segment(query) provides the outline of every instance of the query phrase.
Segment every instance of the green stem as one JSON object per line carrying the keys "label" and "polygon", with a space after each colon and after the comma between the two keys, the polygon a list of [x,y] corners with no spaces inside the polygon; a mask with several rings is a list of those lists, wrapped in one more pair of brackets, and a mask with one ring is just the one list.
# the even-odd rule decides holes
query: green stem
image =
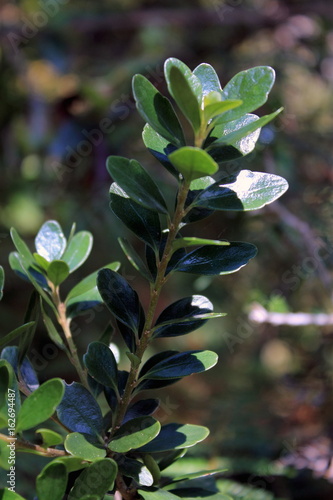
{"label": "green stem", "polygon": [[[147,310],[145,323],[142,335],[138,344],[135,354],[141,361],[148,346],[152,332],[151,332],[160,294],[167,279],[165,275],[168,264],[172,256],[173,250],[172,246],[178,232],[180,224],[186,212],[185,208],[185,203],[189,189],[190,182],[183,181],[180,186],[177,199],[176,209],[172,220],[169,226],[169,231],[162,257],[157,266],[157,275],[150,294],[150,302]],[[120,426],[124,417],[131,399],[132,391],[136,386],[138,373],[140,366],[132,364],[123,395],[119,402],[110,439],[114,433]]]}
{"label": "green stem", "polygon": [[88,390],[90,390],[87,379],[87,372],[82,366],[78,355],[77,348],[73,340],[73,339],[70,327],[70,320],[66,314],[66,304],[61,301],[58,287],[52,287],[52,298],[55,305],[57,309],[58,315],[58,322],[62,328],[70,353],[69,359],[75,368],[77,372],[81,382]]}

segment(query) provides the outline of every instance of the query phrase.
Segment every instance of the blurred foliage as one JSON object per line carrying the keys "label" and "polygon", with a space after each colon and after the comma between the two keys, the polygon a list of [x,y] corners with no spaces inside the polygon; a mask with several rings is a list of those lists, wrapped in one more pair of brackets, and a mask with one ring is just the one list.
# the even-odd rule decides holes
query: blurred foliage
{"label": "blurred foliage", "polygon": [[[132,74],[140,71],[165,90],[161,74],[163,61],[170,56],[178,57],[192,68],[204,60],[215,67],[223,84],[238,71],[257,65],[272,65],[278,74],[270,102],[261,113],[266,114],[283,104],[285,111],[275,122],[262,130],[258,151],[248,156],[249,168],[280,174],[288,179],[291,188],[279,203],[253,214],[220,214],[197,224],[200,236],[208,238],[220,231],[220,237],[254,242],[260,250],[256,259],[235,277],[213,278],[176,277],[180,297],[165,297],[165,303],[189,294],[193,287],[209,296],[217,309],[229,315],[190,337],[187,348],[212,347],[220,352],[220,366],[200,380],[195,377],[170,389],[160,417],[163,421],[177,417],[208,425],[212,436],[201,448],[206,459],[227,462],[227,477],[268,490],[276,499],[332,499],[333,470],[331,464],[333,409],[332,393],[333,359],[332,327],[292,327],[250,323],[246,315],[253,300],[273,311],[332,312],[332,239],[333,13],[331,2],[298,0],[197,0],[176,1],[130,0],[73,1],[42,0],[4,1],[0,8],[2,23],[0,58],[1,71],[0,216],[1,263],[6,269],[5,293],[2,305],[2,334],[19,326],[30,293],[8,269],[7,256],[13,249],[8,236],[12,224],[28,241],[46,219],[57,219],[68,233],[72,223],[95,234],[95,254],[68,286],[107,261],[123,258],[115,237],[125,232],[107,209],[109,181],[104,159],[111,153],[136,158],[154,170],[155,160],[145,154],[140,135],[142,120],[135,111],[130,86]],[[41,324],[33,361],[43,377],[60,370],[69,381],[72,375],[62,356],[47,348],[49,342]],[[102,311],[94,316],[85,315],[76,322],[82,349],[92,340],[97,339],[108,318]],[[270,467],[296,467],[294,479],[283,473],[277,477]],[[125,262],[123,270],[139,290],[144,285]],[[27,490],[28,477],[22,477],[20,487]],[[172,347],[180,345],[172,338]]]}

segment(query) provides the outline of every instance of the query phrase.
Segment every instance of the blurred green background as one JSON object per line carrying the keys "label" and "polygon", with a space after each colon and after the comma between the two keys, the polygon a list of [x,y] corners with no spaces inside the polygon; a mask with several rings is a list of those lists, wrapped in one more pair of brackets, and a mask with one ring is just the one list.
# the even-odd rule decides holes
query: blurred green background
{"label": "blurred green background", "polygon": [[[257,302],[268,311],[286,313],[287,322],[293,312],[328,313],[332,312],[333,237],[332,233],[333,33],[333,3],[328,1],[276,0],[198,0],[168,1],[136,0],[41,0],[5,1],[1,4],[0,157],[0,239],[1,263],[6,269],[5,295],[1,305],[1,332],[2,336],[21,324],[31,288],[9,270],[7,256],[13,248],[8,231],[13,225],[33,248],[33,238],[43,221],[56,218],[67,232],[75,220],[78,228],[91,231],[96,239],[91,257],[67,284],[71,287],[85,275],[111,260],[122,259],[122,271],[146,301],[148,289],[121,254],[116,237],[128,234],[108,208],[108,189],[111,182],[105,168],[106,157],[112,153],[140,160],[171,195],[175,186],[169,176],[145,150],[141,138],[143,123],[135,109],[131,93],[131,77],[138,72],[148,77],[162,92],[166,91],[163,75],[163,61],[171,56],[181,59],[192,69],[203,61],[212,64],[224,85],[235,73],[256,65],[271,65],[278,76],[269,100],[260,114],[284,106],[283,115],[263,129],[256,151],[242,160],[243,167],[283,175],[291,186],[281,200],[261,211],[242,214],[220,214],[195,225],[199,236],[248,241],[259,246],[257,258],[235,275],[210,279],[178,274],[166,292],[161,307],[193,292],[206,294],[218,310],[229,313],[225,318],[213,321],[189,336],[159,341],[160,348],[211,348],[218,351],[221,363],[206,375],[188,378],[161,393],[162,407],[158,414],[163,422],[174,420],[203,424],[211,428],[211,436],[195,453],[213,466],[226,466],[226,477],[259,487],[279,499],[333,499],[332,439],[333,435],[333,324],[295,326],[253,322],[248,316]],[[73,375],[70,367],[53,347],[41,324],[30,356],[42,380],[57,374],[71,382]],[[77,340],[82,354],[88,342],[98,338],[109,318],[106,311],[84,315],[76,321]],[[35,462],[28,456],[19,459],[21,494],[44,462]],[[115,339],[123,351],[122,341],[116,334]]]}

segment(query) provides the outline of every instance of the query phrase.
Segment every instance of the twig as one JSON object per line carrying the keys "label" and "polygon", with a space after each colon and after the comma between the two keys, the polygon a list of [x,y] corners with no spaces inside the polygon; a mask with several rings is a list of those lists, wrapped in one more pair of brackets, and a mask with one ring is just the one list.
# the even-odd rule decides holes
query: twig
{"label": "twig", "polygon": [[309,325],[326,326],[333,325],[333,314],[319,313],[307,313],[303,312],[291,313],[293,312],[288,313],[270,312],[258,303],[252,304],[251,309],[248,315],[249,320],[258,323],[268,323],[272,325],[305,326]]}

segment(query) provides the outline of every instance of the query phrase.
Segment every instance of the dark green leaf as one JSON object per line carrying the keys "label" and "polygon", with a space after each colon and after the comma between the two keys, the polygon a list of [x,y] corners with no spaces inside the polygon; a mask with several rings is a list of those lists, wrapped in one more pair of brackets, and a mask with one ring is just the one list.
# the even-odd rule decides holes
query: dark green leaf
{"label": "dark green leaf", "polygon": [[141,390],[156,389],[167,386],[176,382],[181,379],[155,380],[143,379],[144,375],[156,365],[162,361],[172,358],[176,353],[177,355],[179,351],[170,350],[164,351],[154,355],[146,361],[141,370],[139,375],[143,380],[140,382],[134,392],[140,392]]}
{"label": "dark green leaf", "polygon": [[248,261],[256,255],[257,251],[256,247],[252,244],[240,242],[231,242],[229,246],[221,246],[205,245],[196,249],[188,254],[178,262],[178,264],[175,268],[176,271],[198,274],[209,275],[228,274],[236,271],[248,263]]}
{"label": "dark green leaf", "polygon": [[153,248],[157,250],[161,234],[160,222],[158,214],[145,208],[129,198],[127,194],[116,183],[112,183],[110,190],[110,207],[114,214],[138,237]]}
{"label": "dark green leaf", "polygon": [[235,181],[230,183],[224,184],[218,182],[209,187],[198,196],[192,205],[218,210],[256,210],[272,202],[281,196],[288,189],[288,184],[286,180],[276,175],[258,172],[252,172],[248,170],[243,170],[238,175]]}
{"label": "dark green leaf", "polygon": [[148,372],[144,374],[143,378],[156,380],[163,379],[169,379],[178,378],[205,371],[213,367],[217,362],[218,357],[217,354],[211,351],[186,351],[188,352],[178,353],[154,365]]}
{"label": "dark green leaf", "polygon": [[167,156],[172,152],[178,148],[160,135],[148,124],[146,124],[143,131],[142,137],[145,145],[153,156],[173,175],[178,179],[179,177],[179,173],[173,166]]}
{"label": "dark green leaf", "polygon": [[124,423],[140,416],[153,414],[157,409],[159,405],[159,400],[155,399],[143,399],[136,402],[130,406],[125,415],[123,422]]}
{"label": "dark green leaf", "polygon": [[223,100],[236,99],[241,99],[244,103],[235,109],[228,112],[223,115],[223,121],[225,122],[233,120],[240,117],[246,113],[253,111],[261,106],[267,101],[268,95],[275,81],[275,72],[271,67],[265,66],[257,66],[236,74],[227,84],[223,90]]}
{"label": "dark green leaf", "polygon": [[213,305],[206,297],[199,295],[192,295],[194,296],[184,298],[175,302],[169,306],[161,313],[156,322],[154,329],[154,337],[170,337],[184,335],[201,327],[208,319],[221,316],[224,314],[213,314]]}
{"label": "dark green leaf", "polygon": [[117,327],[126,345],[129,349],[131,353],[135,352],[137,347],[136,342],[136,336],[131,328],[117,320]]}
{"label": "dark green leaf", "polygon": [[58,377],[45,382],[37,389],[32,393],[29,396],[23,403],[17,416],[17,420],[16,431],[19,432],[34,427],[40,423],[43,422],[52,416],[62,399],[64,392],[64,384]]}
{"label": "dark green leaf", "polygon": [[125,453],[133,449],[136,449],[149,442],[157,436],[161,428],[160,423],[152,417],[148,416],[142,416],[131,420],[122,425],[118,431],[114,435],[112,440],[109,445],[109,448],[113,451],[120,453]]}
{"label": "dark green leaf", "polygon": [[121,275],[109,269],[103,269],[98,273],[97,284],[100,294],[109,310],[113,313],[116,318],[134,331],[138,333],[143,313],[144,315],[137,293]]}
{"label": "dark green leaf", "polygon": [[59,260],[53,260],[48,267],[47,274],[49,279],[53,284],[53,285],[57,287],[58,286],[67,278],[70,272],[69,266],[66,262]]}
{"label": "dark green leaf", "polygon": [[[13,368],[11,364],[5,359],[0,359],[0,428],[4,427],[4,426],[8,427],[9,422],[8,421],[10,411],[8,410],[13,408],[16,416],[19,410],[21,402],[17,379]],[[7,403],[9,399],[10,409]]]}
{"label": "dark green leaf", "polygon": [[127,239],[123,238],[118,238],[119,243],[122,249],[129,261],[138,272],[145,278],[149,281],[154,282],[151,275],[140,257],[136,252],[133,247]]}
{"label": "dark green leaf", "polygon": [[170,58],[165,61],[164,70],[169,92],[175,100],[177,104],[196,132],[200,129],[201,121],[201,106],[203,93],[201,83],[198,77],[194,75],[184,63],[175,58]]}
{"label": "dark green leaf", "polygon": [[[86,310],[97,306],[103,302],[97,287],[97,276],[99,269],[93,273],[89,275],[71,289],[65,301],[67,308],[67,316],[72,318],[80,314]],[[120,268],[120,262],[113,262],[103,267],[116,271]]]}
{"label": "dark green leaf", "polygon": [[1,300],[3,296],[3,292],[5,280],[5,275],[4,270],[2,266],[0,266],[0,300]]}
{"label": "dark green leaf", "polygon": [[149,443],[142,447],[139,451],[148,453],[161,452],[170,450],[187,448],[193,446],[206,438],[209,434],[209,430],[205,427],[196,425],[171,423],[162,427],[158,436]]}
{"label": "dark green leaf", "polygon": [[103,417],[99,406],[95,399],[92,395],[85,387],[78,383],[75,382],[69,385],[65,383],[65,392],[62,400],[58,407],[57,412],[59,420],[69,429],[74,432],[80,432],[91,436],[95,438],[102,434],[103,428]]}
{"label": "dark green leaf", "polygon": [[192,181],[199,178],[212,175],[218,171],[218,165],[207,152],[200,148],[187,146],[179,149],[170,154],[169,158],[172,163],[184,177],[187,181]]}
{"label": "dark green leaf", "polygon": [[92,462],[98,459],[106,457],[106,450],[104,447],[91,444],[85,437],[82,433],[75,432],[67,435],[64,444],[66,451],[72,455]]}
{"label": "dark green leaf", "polygon": [[175,143],[180,146],[184,145],[185,141],[181,125],[169,100],[165,97],[142,75],[135,75],[133,79],[133,92],[137,107],[138,110],[143,119],[148,122],[153,129],[168,140]]}
{"label": "dark green leaf", "polygon": [[72,236],[72,237],[68,243],[65,251],[61,259],[68,264],[70,274],[74,271],[84,263],[89,256],[92,248],[93,242],[93,237],[91,233],[87,231],[81,231]]}
{"label": "dark green leaf", "polygon": [[58,222],[53,220],[51,220],[44,223],[40,229],[35,239],[35,244],[38,255],[39,254],[43,257],[50,262],[54,260],[60,259],[66,247],[66,239]]}
{"label": "dark green leaf", "polygon": [[115,461],[109,458],[105,458],[94,461],[89,467],[84,470],[76,480],[73,487],[70,492],[67,500],[82,500],[82,497],[88,495],[98,495],[98,498],[103,498],[106,493],[110,490],[112,490],[117,473],[117,465]]}
{"label": "dark green leaf", "polygon": [[52,500],[62,500],[64,495],[66,491],[67,481],[67,472],[66,468],[64,464],[55,462],[50,462],[52,463],[47,464],[37,477],[36,482],[36,487],[38,498],[38,500],[50,500],[52,497]]}
{"label": "dark green leaf", "polygon": [[0,347],[1,347],[9,343],[17,337],[25,332],[31,328],[35,323],[33,322],[29,322],[29,323],[21,325],[21,326],[15,329],[0,339]]}
{"label": "dark green leaf", "polygon": [[163,213],[168,213],[165,201],[159,189],[151,177],[139,162],[118,156],[110,156],[107,160],[107,168],[112,178],[128,195],[134,201],[148,209]]}
{"label": "dark green leaf", "polygon": [[89,344],[87,352],[84,356],[84,363],[87,368],[90,375],[100,383],[106,386],[111,387],[117,390],[117,363],[113,353],[107,345],[97,341]]}
{"label": "dark green leaf", "polygon": [[153,484],[154,480],[152,475],[144,464],[136,460],[127,457],[121,454],[117,460],[119,470],[121,474],[127,477],[133,478],[137,483],[143,486],[150,486]]}
{"label": "dark green leaf", "polygon": [[[153,251],[150,247],[146,246],[146,259],[147,265],[155,281],[157,274],[156,257]],[[186,255],[186,252],[184,248],[180,248],[173,253],[168,263],[166,271],[166,275],[174,269],[180,259]],[[162,233],[161,237],[161,241],[159,251],[159,258],[162,259],[163,254],[165,247],[168,235],[168,229]]]}
{"label": "dark green leaf", "polygon": [[52,430],[44,428],[40,428],[35,431],[36,434],[40,434],[42,436],[43,444],[42,446],[46,448],[49,447],[58,445],[63,443],[64,439],[60,434]]}
{"label": "dark green leaf", "polygon": [[217,74],[212,66],[206,63],[202,63],[194,69],[193,74],[199,79],[201,83],[204,96],[208,94],[213,91],[218,92],[222,94],[222,90],[219,79]]}

